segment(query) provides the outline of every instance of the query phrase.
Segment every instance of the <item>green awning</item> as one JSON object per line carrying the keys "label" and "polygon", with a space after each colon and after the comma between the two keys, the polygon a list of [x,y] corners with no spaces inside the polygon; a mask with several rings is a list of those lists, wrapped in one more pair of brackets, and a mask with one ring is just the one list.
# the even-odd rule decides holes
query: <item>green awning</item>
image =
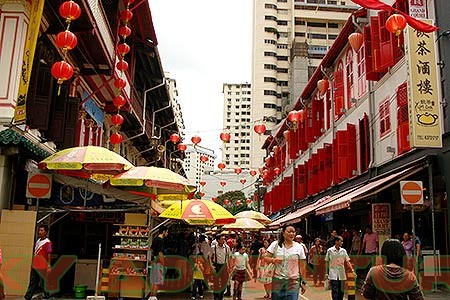
{"label": "green awning", "polygon": [[19,145],[23,147],[34,154],[40,157],[45,158],[51,155],[53,153],[48,152],[32,141],[12,129],[9,128],[0,132],[0,146],[15,145]]}

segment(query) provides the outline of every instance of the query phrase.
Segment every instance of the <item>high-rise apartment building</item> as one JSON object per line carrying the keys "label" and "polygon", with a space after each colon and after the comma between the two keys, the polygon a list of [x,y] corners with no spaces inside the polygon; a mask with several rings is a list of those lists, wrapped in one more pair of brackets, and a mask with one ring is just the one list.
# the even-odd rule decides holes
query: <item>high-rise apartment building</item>
{"label": "high-rise apartment building", "polygon": [[[357,7],[351,0],[331,1],[333,0],[254,0],[253,15],[252,83],[252,102],[251,109],[252,123],[264,122],[267,130],[278,130],[277,125],[286,115],[301,93],[309,78],[338,35],[342,27],[349,16]],[[263,158],[265,154],[261,147],[265,140],[264,136],[260,136],[252,130],[251,135],[251,155],[250,168],[259,168],[263,163]]]}
{"label": "high-rise apartment building", "polygon": [[231,136],[230,143],[224,143],[222,149],[222,161],[226,164],[227,168],[231,168],[240,167],[244,169],[249,169],[251,164],[250,162],[251,148],[251,133],[252,129],[251,110],[251,84],[249,83],[234,84],[224,83],[223,86],[224,104],[223,128],[229,132]]}
{"label": "high-rise apartment building", "polygon": [[184,134],[185,126],[182,113],[181,107],[178,100],[178,92],[176,84],[176,80],[170,77],[170,73],[166,72],[165,71],[165,75],[167,86],[168,86],[169,96],[171,100],[171,103],[174,114],[175,121],[178,128],[181,139],[184,139]]}
{"label": "high-rise apartment building", "polygon": [[185,171],[187,177],[191,184],[195,185],[199,188],[199,184],[202,179],[203,174],[211,172],[214,170],[214,165],[216,157],[217,157],[213,150],[198,145],[188,144],[185,153],[185,157],[183,161],[183,167]]}

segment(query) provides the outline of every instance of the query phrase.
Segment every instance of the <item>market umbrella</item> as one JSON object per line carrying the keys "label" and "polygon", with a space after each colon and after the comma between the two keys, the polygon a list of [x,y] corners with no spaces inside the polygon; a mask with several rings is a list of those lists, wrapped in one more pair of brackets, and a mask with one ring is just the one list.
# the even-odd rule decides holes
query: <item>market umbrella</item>
{"label": "market umbrella", "polygon": [[130,192],[136,194],[148,196],[154,198],[165,195],[164,200],[185,200],[188,194],[195,192],[195,186],[191,185],[188,179],[170,170],[171,169],[149,166],[140,166],[138,167],[133,167],[126,171],[116,175],[109,180],[109,185],[117,187],[121,187]]}
{"label": "market umbrella", "polygon": [[207,226],[215,224],[219,225],[233,223],[236,219],[231,213],[220,205],[208,200],[187,200],[185,201],[180,201],[172,205],[162,212],[159,217],[173,219],[182,220],[191,225],[203,225]]}
{"label": "market umbrella", "polygon": [[38,165],[39,168],[45,170],[51,170],[61,174],[81,178],[90,178],[92,177],[96,179],[105,180],[109,177],[122,171],[127,170],[133,166],[130,162],[118,154],[106,148],[97,146],[84,146],[82,147],[78,147],[68,148],[57,152],[43,160]]}
{"label": "market umbrella", "polygon": [[236,214],[235,216],[237,219],[242,218],[247,218],[255,220],[261,223],[266,225],[271,223],[272,221],[267,216],[260,212],[248,210],[249,211],[243,211]]}
{"label": "market umbrella", "polygon": [[247,218],[237,218],[235,222],[230,224],[223,225],[223,229],[234,230],[238,230],[257,231],[265,228],[265,226],[259,222],[253,219]]}

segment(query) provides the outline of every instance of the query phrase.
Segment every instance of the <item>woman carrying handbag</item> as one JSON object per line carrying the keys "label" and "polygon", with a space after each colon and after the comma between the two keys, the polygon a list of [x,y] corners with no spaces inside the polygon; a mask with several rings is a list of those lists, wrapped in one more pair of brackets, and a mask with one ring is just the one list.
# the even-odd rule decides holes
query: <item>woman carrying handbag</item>
{"label": "woman carrying handbag", "polygon": [[271,284],[274,268],[274,264],[265,262],[265,258],[268,254],[267,249],[269,246],[269,241],[264,239],[263,243],[263,247],[259,249],[259,255],[257,263],[258,277],[259,282],[263,284],[265,290],[265,294],[263,298],[270,298],[271,288]]}
{"label": "woman carrying handbag", "polygon": [[272,289],[271,296],[272,300],[298,300],[299,296],[299,289],[302,295],[305,291],[306,283],[303,279],[306,275],[299,272],[302,270],[302,264],[306,264],[306,256],[302,246],[294,240],[296,234],[295,229],[292,225],[284,225],[281,230],[279,240],[271,243],[267,250],[268,253],[264,260],[268,263],[272,263],[275,265],[274,272],[272,279]]}

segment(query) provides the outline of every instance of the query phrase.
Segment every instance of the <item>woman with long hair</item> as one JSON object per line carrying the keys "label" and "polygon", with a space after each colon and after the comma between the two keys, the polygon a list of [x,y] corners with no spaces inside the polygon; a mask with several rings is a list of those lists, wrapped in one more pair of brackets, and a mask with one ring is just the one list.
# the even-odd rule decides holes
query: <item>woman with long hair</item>
{"label": "woman with long hair", "polygon": [[305,275],[300,273],[302,269],[302,264],[305,263],[306,255],[302,246],[294,240],[296,233],[295,228],[291,225],[284,225],[281,230],[278,241],[275,241],[271,243],[267,250],[267,254],[265,258],[266,263],[274,263],[274,271],[272,279],[272,289],[271,296],[272,300],[298,300],[300,288],[302,295],[305,291],[306,282],[304,281]]}
{"label": "woman with long hair", "polygon": [[257,263],[258,277],[259,282],[263,284],[264,285],[265,293],[264,298],[270,298],[272,274],[271,265],[265,261],[265,257],[268,255],[267,249],[269,246],[269,240],[265,239],[263,242],[263,246],[259,250],[259,254]]}
{"label": "woman with long hair", "polygon": [[361,289],[361,294],[367,299],[385,300],[392,299],[424,300],[423,294],[420,289],[417,279],[414,273],[403,267],[406,256],[406,251],[398,239],[389,239],[384,242],[381,250],[381,254],[385,262],[381,265],[376,266],[371,268],[368,273],[365,281]]}

